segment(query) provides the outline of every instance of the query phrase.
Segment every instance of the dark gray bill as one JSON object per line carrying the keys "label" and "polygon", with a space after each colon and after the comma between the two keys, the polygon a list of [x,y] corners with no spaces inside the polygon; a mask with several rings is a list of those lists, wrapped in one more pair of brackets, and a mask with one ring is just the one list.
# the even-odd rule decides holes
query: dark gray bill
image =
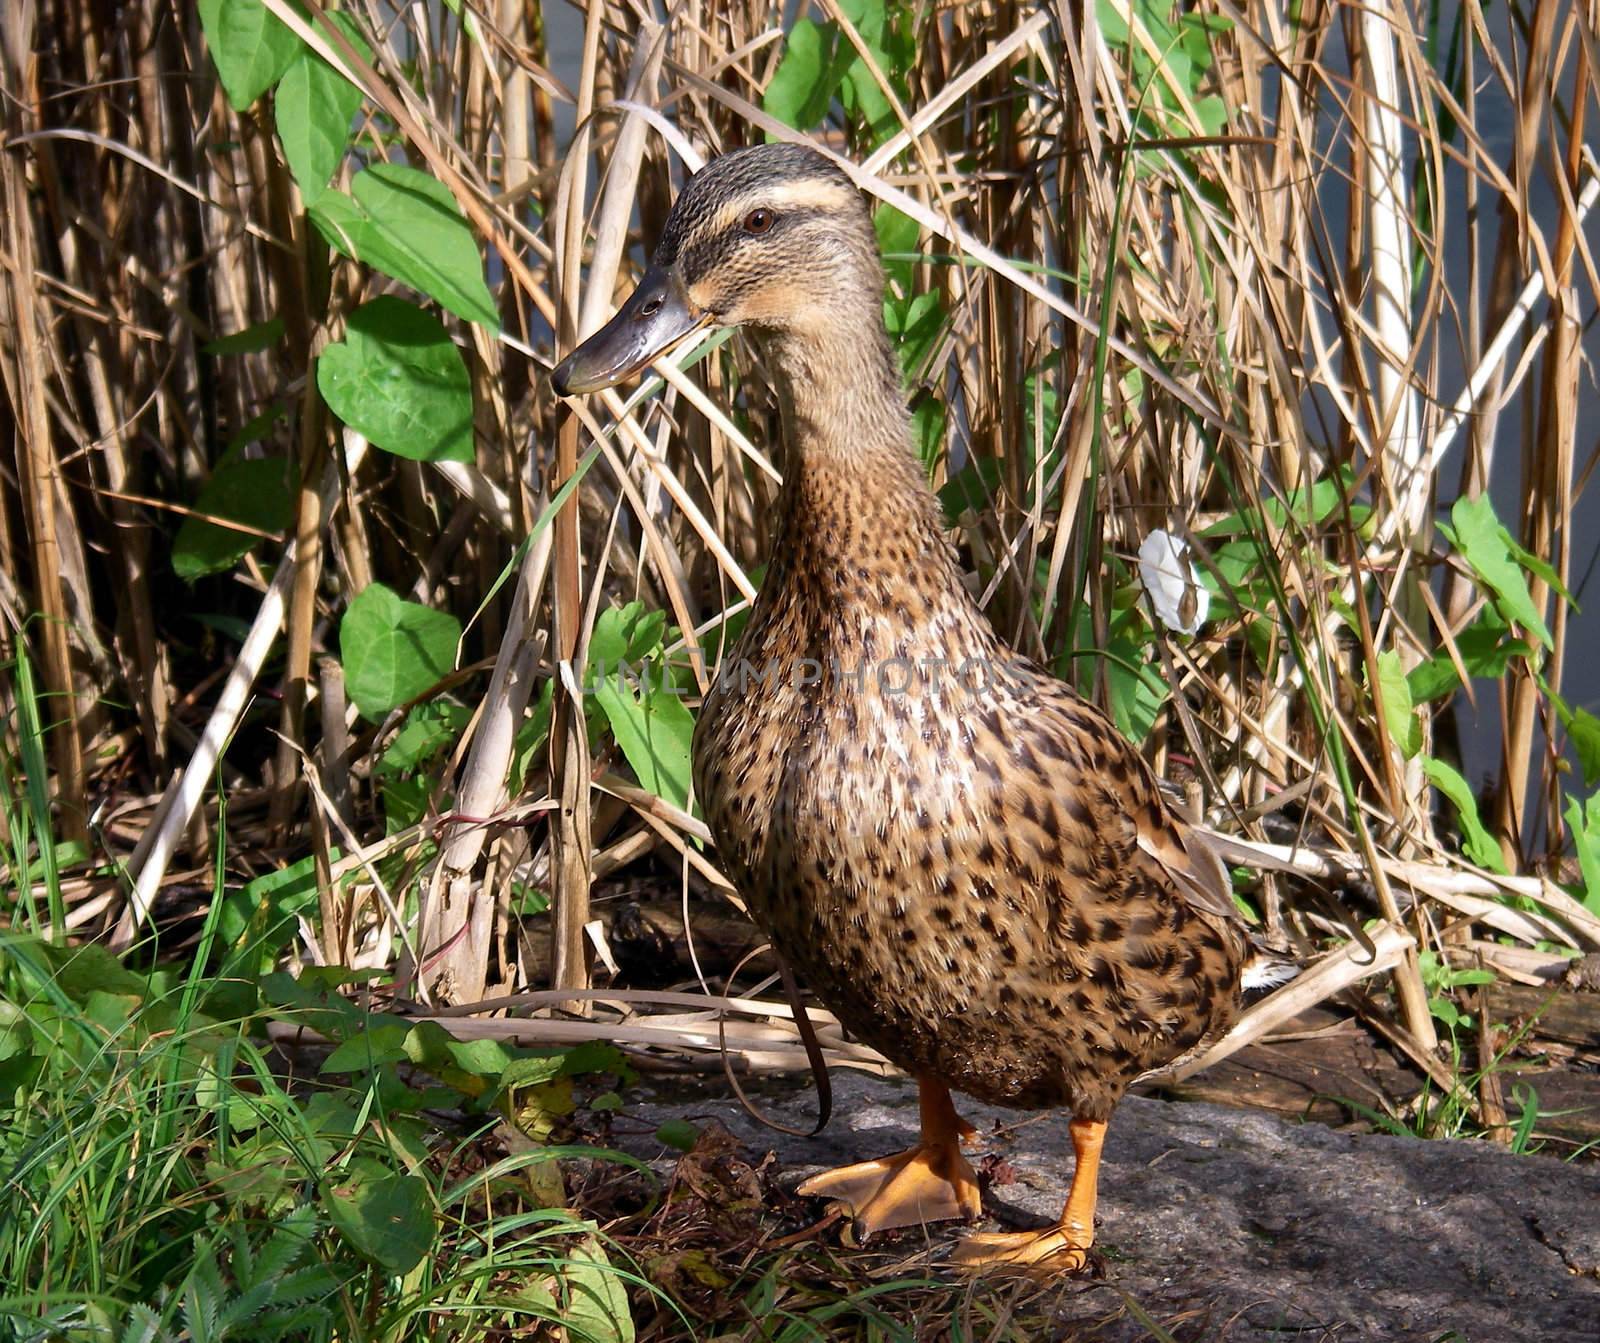
{"label": "dark gray bill", "polygon": [[709,323],[710,316],[694,314],[681,287],[669,272],[651,265],[639,285],[613,318],[558,365],[551,377],[557,395],[568,396],[596,391],[626,380],[698,328]]}

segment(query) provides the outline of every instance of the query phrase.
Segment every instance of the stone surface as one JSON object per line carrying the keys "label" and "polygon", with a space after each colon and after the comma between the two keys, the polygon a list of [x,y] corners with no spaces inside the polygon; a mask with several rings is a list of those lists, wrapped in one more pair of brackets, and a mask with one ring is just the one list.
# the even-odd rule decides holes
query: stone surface
{"label": "stone surface", "polygon": [[[1181,1339],[1316,1340],[1449,1343],[1600,1343],[1600,1165],[1510,1154],[1485,1142],[1418,1140],[1342,1133],[1248,1111],[1129,1097],[1112,1118],[1102,1171],[1098,1240],[1103,1278],[1079,1277],[1057,1308],[1064,1336],[1085,1337],[1070,1323],[1124,1316],[1095,1337],[1117,1340],[1151,1337],[1119,1308],[1124,1293]],[[791,1137],[759,1126],[719,1085],[707,1084],[698,1096],[660,1091],[628,1107],[637,1119],[721,1120],[757,1156],[774,1150],[794,1181],[819,1168],[902,1150],[916,1137],[917,1109],[912,1084],[836,1070],[834,1122],[817,1139]],[[1017,1114],[958,1099],[959,1109],[980,1129],[974,1151],[1000,1156],[1016,1178],[985,1190],[991,1225],[1035,1226],[1058,1215],[1073,1168],[1064,1116]],[[769,1082],[758,1100],[775,1118],[809,1127],[815,1108],[810,1090]],[[915,1251],[926,1234],[939,1257],[962,1229],[951,1226],[901,1234]],[[656,1159],[665,1154],[636,1139],[633,1150]]]}

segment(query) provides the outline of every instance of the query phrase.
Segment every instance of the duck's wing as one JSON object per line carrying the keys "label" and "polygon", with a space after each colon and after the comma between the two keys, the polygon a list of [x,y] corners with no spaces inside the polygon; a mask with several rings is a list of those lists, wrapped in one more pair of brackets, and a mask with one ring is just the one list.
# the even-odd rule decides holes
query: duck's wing
{"label": "duck's wing", "polygon": [[1181,897],[1196,911],[1233,926],[1244,922],[1233,900],[1231,880],[1222,859],[1206,839],[1176,816],[1163,798],[1155,774],[1105,715],[1065,684],[1041,671],[1033,688],[1043,721],[1069,744],[1059,754],[1072,762],[1072,777],[1061,783],[1095,799],[1096,841],[1117,850],[1131,838],[1135,848],[1158,867]]}
{"label": "duck's wing", "polygon": [[[1135,811],[1138,847],[1159,865],[1188,903],[1197,910],[1231,923],[1242,923],[1243,919],[1233,900],[1231,880],[1220,856],[1204,837],[1172,815],[1156,793],[1157,807],[1144,807]],[[1156,781],[1146,772],[1150,789],[1155,793]]]}

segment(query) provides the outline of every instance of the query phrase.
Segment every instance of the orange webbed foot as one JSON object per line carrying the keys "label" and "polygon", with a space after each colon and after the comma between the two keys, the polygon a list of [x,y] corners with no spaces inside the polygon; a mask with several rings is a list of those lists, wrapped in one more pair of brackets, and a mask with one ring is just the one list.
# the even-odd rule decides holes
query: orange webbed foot
{"label": "orange webbed foot", "polygon": [[1034,1232],[977,1234],[965,1238],[956,1246],[949,1262],[964,1273],[1024,1274],[1035,1277],[1051,1277],[1078,1272],[1088,1264],[1089,1244],[1076,1244],[1074,1234],[1060,1226]]}
{"label": "orange webbed foot", "polygon": [[828,1198],[851,1215],[862,1237],[878,1231],[955,1219],[975,1220],[981,1213],[980,1193],[974,1170],[961,1154],[960,1141],[975,1131],[956,1114],[947,1088],[931,1079],[919,1078],[921,1141],[915,1146],[896,1155],[830,1170],[804,1181],[797,1190],[802,1195]]}
{"label": "orange webbed foot", "polygon": [[980,1234],[966,1238],[956,1248],[950,1261],[960,1271],[972,1273],[1019,1273],[1042,1278],[1078,1272],[1086,1266],[1093,1243],[1100,1159],[1106,1123],[1074,1118],[1069,1127],[1077,1161],[1071,1189],[1058,1224],[1042,1231]]}
{"label": "orange webbed foot", "polygon": [[796,1191],[805,1196],[823,1197],[845,1207],[863,1237],[884,1230],[956,1219],[974,1220],[982,1210],[975,1172],[954,1143],[921,1144],[901,1153],[824,1172],[803,1182]]}

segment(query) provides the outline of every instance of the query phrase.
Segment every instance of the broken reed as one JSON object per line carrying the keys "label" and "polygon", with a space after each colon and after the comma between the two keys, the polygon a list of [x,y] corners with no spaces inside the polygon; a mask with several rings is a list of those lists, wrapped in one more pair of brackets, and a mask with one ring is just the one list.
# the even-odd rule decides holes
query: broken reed
{"label": "broken reed", "polygon": [[[1482,619],[1494,595],[1432,528],[1439,504],[1483,490],[1495,455],[1517,459],[1522,509],[1505,520],[1561,585],[1572,576],[1572,502],[1592,463],[1576,459],[1577,331],[1595,301],[1595,271],[1573,213],[1584,187],[1593,5],[1464,6],[1452,32],[1419,26],[1401,5],[1249,6],[1232,22],[1214,7],[812,4],[805,43],[783,32],[778,3],[687,4],[665,32],[622,3],[587,8],[576,69],[554,69],[541,6],[473,6],[474,37],[443,7],[345,9],[371,46],[357,150],[370,161],[401,155],[445,182],[491,249],[505,341],[463,323],[477,424],[474,462],[434,466],[361,449],[328,412],[307,369],[382,277],[328,253],[284,164],[270,97],[237,114],[221,94],[189,5],[136,4],[114,31],[73,0],[14,0],[4,20],[0,369],[12,461],[0,484],[0,570],[10,656],[37,661],[57,835],[145,874],[145,907],[166,876],[205,862],[212,763],[195,749],[240,632],[276,593],[284,635],[251,653],[223,772],[235,840],[270,862],[314,851],[321,886],[316,956],[341,961],[383,926],[378,955],[427,995],[463,1003],[530,983],[583,988],[590,882],[649,853],[711,881],[682,806],[592,781],[626,762],[604,734],[591,760],[581,696],[560,682],[607,607],[632,598],[668,614],[698,686],[753,586],[780,457],[770,377],[749,345],[726,342],[657,396],[558,405],[542,375],[551,352],[597,324],[661,224],[683,161],[798,128],[851,157],[880,201],[890,293],[926,458],[1002,633],[1110,706],[1165,770],[1193,773],[1213,822],[1257,842],[1275,811],[1313,846],[1361,855],[1381,914],[1436,951],[1466,928],[1420,884],[1396,891],[1383,856],[1456,865],[1454,812],[1438,826],[1422,762],[1451,754],[1460,695],[1412,704],[1405,673],[1441,655],[1470,669],[1456,638]],[[469,622],[451,695],[473,712],[450,750],[408,785],[426,795],[408,861],[338,886],[330,878],[382,832],[388,801],[371,768],[398,728],[344,711],[336,622],[373,581]],[[1570,608],[1538,573],[1528,584],[1552,645],[1463,694],[1496,694],[1505,731],[1484,820],[1508,870],[1550,869],[1568,850],[1563,729],[1541,685],[1562,689]],[[295,481],[286,516],[228,571],[186,588],[170,571],[174,537],[235,436],[279,407],[249,451],[284,457]],[[1214,618],[1194,640],[1174,638],[1138,601],[1131,557],[1157,526],[1191,539],[1217,592]],[[552,967],[520,960],[512,887],[548,889],[557,931]],[[135,850],[172,781],[202,770],[157,862]],[[81,880],[78,925],[135,932],[117,889]],[[1257,900],[1268,923],[1306,937],[1323,931],[1269,871]],[[1414,950],[1397,971],[1407,1028],[1433,1039]],[[264,348],[217,356],[207,344],[273,319],[282,329]],[[583,457],[584,481],[525,551],[517,547]],[[1462,367],[1485,375],[1462,420],[1450,413]],[[514,762],[528,714],[548,713],[548,739]],[[807,100],[806,42],[836,86]],[[4,745],[13,780],[27,754],[13,713]],[[1465,233],[1466,273],[1446,273],[1441,247]],[[1509,117],[1509,158],[1478,123]]]}

